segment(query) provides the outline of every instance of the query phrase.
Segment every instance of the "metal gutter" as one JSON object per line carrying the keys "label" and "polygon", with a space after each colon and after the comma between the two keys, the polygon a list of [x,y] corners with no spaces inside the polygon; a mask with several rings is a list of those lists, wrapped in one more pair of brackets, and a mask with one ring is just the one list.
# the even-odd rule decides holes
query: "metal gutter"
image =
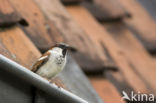
{"label": "metal gutter", "polygon": [[49,81],[48,81],[44,79],[38,75],[29,70],[13,61],[0,54],[0,68],[15,75],[20,78],[36,87],[45,92],[51,96],[59,100],[69,103],[89,103],[89,102],[77,96],[66,90],[62,88],[57,87],[55,84],[50,84]]}

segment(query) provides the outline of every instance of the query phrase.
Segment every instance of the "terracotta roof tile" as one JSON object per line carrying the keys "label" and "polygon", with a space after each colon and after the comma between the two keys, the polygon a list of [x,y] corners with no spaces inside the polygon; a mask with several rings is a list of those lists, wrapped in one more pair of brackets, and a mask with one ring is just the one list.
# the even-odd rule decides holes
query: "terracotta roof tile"
{"label": "terracotta roof tile", "polygon": [[127,103],[124,101],[122,101],[121,97],[120,92],[116,91],[118,90],[113,86],[114,85],[110,83],[107,79],[103,77],[93,76],[94,77],[90,76],[89,75],[89,80],[90,78],[92,85],[93,83],[93,86],[96,90],[101,98],[107,103]]}
{"label": "terracotta roof tile", "polygon": [[[120,67],[121,74],[127,76],[129,75],[130,78],[134,78],[134,77],[134,73],[136,77],[135,78],[139,78],[142,82],[145,87],[143,90],[141,86],[140,85],[138,89],[138,85],[137,82],[132,79],[134,81],[131,81],[130,85],[136,85],[136,86],[132,88],[135,89],[138,91],[141,90],[139,91],[147,92],[144,90],[148,89],[148,91],[153,91],[155,83],[154,85],[153,82],[152,82],[155,75],[155,67],[151,57],[141,43],[136,39],[131,30],[129,30],[125,24],[121,22],[121,23],[104,24],[104,28],[105,28],[109,31],[111,36],[113,37],[117,44],[121,47],[122,51],[121,55],[123,56],[128,64],[132,71],[131,75],[130,74],[130,69],[127,68],[127,71],[124,67],[123,71]],[[145,76],[147,75],[150,75],[150,77]],[[152,68],[150,70],[150,72],[148,68]],[[127,73],[125,72],[128,71]],[[133,74],[133,77],[130,76],[132,76]],[[128,81],[127,79],[126,81]]]}
{"label": "terracotta roof tile", "polygon": [[30,0],[23,0],[19,2],[18,0],[10,0],[10,2],[17,12],[19,14],[29,23],[29,26],[27,27],[22,27],[22,28],[24,31],[28,36],[41,51],[46,50],[51,47],[54,43],[49,35],[50,32],[47,31],[50,29],[52,28],[50,27],[48,22],[50,21],[46,20],[47,19],[43,14],[39,7],[36,5],[34,1]]}
{"label": "terracotta roof tile", "polygon": [[88,9],[96,19],[102,22],[104,22],[117,21],[127,17],[131,17],[131,14],[121,5],[120,4],[117,0],[89,0],[91,1],[86,1],[82,2],[82,5]]}
{"label": "terracotta roof tile", "polygon": [[77,4],[85,0],[61,0],[63,4],[67,5],[72,4]]}
{"label": "terracotta roof tile", "polygon": [[14,25],[20,22],[22,19],[18,14],[19,13],[16,13],[10,4],[8,0],[3,1],[3,0],[0,1],[1,2],[0,5],[0,25],[1,29],[3,27],[9,27]]}
{"label": "terracotta roof tile", "polygon": [[[95,39],[101,46],[106,48],[108,51],[111,57],[119,68],[119,72],[115,73],[112,73],[114,77],[113,82],[115,83],[117,82],[116,86],[119,86],[120,90],[121,91],[125,89],[125,91],[129,92],[132,90],[137,91],[148,92],[156,90],[155,85],[156,85],[153,81],[153,78],[155,78],[155,70],[150,56],[147,52],[143,47],[132,34],[131,31],[127,30],[125,25],[124,24],[123,28],[118,25],[114,26],[114,29],[118,30],[117,31],[115,31],[108,33],[105,28],[102,27],[90,14],[86,9],[81,6],[74,6],[72,7],[67,7],[68,10],[74,18],[86,32],[90,37]],[[113,33],[116,37],[112,38],[111,34]],[[85,15],[86,19],[82,19]],[[117,36],[116,32],[119,32],[118,36]],[[119,39],[117,42],[114,40]],[[91,23],[93,25],[91,25],[87,23]],[[113,27],[110,27],[110,29],[113,29]],[[151,68],[149,72],[149,67]],[[147,75],[151,75],[149,76],[147,78]],[[76,13],[79,12],[79,14]]]}
{"label": "terracotta roof tile", "polygon": [[155,36],[156,30],[156,24],[154,20],[149,14],[143,6],[139,4],[140,3],[135,0],[127,0],[125,3],[125,0],[119,0],[121,5],[122,5],[129,11],[130,11],[133,17],[130,19],[125,19],[126,23],[129,27],[139,39],[140,40],[141,40],[144,45],[149,51],[154,52],[155,52],[156,48],[155,43],[156,45],[156,34]]}
{"label": "terracotta roof tile", "polygon": [[22,30],[18,27],[14,27],[9,29],[8,29],[0,32],[0,44],[3,46],[1,50],[5,50],[5,53],[4,51],[2,52],[1,53],[8,57],[10,57],[10,59],[12,59],[22,65],[30,69],[32,65],[40,55],[39,51],[35,48],[31,41],[27,38]]}

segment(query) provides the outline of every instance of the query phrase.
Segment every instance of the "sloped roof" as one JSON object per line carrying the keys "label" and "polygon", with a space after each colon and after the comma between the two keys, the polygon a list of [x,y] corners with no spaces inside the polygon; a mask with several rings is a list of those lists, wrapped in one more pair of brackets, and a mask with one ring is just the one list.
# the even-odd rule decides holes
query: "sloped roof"
{"label": "sloped roof", "polygon": [[[123,90],[128,93],[132,91],[144,93],[155,93],[156,89],[156,83],[154,81],[156,71],[155,70],[155,63],[153,58],[150,53],[151,51],[154,55],[156,50],[155,47],[155,32],[155,21],[149,13],[153,12],[148,12],[149,8],[143,8],[147,6],[142,2],[146,1],[126,0],[60,0],[62,1],[54,0],[21,0],[19,3],[19,0],[0,0],[0,53],[15,61],[31,70],[33,64],[41,54],[40,51],[43,53],[55,43],[58,42],[66,42],[76,48],[78,52],[71,53],[73,58],[71,60],[70,66],[57,77],[54,82],[66,89],[91,102],[101,103],[102,101],[95,92],[85,75],[80,69],[81,68],[88,74],[95,88],[98,92],[102,99],[108,101],[108,103],[119,101]],[[41,91],[37,91],[37,96],[40,102],[42,95]],[[112,90],[110,94],[107,94],[106,88],[110,87],[108,90]],[[115,98],[111,101],[108,95],[111,95]],[[94,76],[90,75],[94,73]],[[96,77],[100,75],[100,78]],[[106,87],[102,87],[105,85],[106,83]],[[104,90],[106,91],[99,91]]]}
{"label": "sloped roof", "polygon": [[[138,17],[139,13],[143,13],[138,11],[138,14],[133,12],[128,9],[128,7],[132,9],[132,5],[136,4],[139,6],[135,6],[141,9],[141,5],[139,5],[136,1],[132,0],[127,3],[128,1],[118,2],[122,5],[123,2],[128,5],[127,6],[123,6],[129,10],[132,16],[132,18],[124,18],[120,20],[117,21],[101,22],[101,24],[98,23],[85,8],[79,5],[66,6],[67,9],[74,19],[83,29],[92,38],[98,42],[103,48],[107,50],[110,56],[117,66],[119,71],[115,72],[109,71],[105,73],[107,78],[117,87],[120,92],[120,94],[123,90],[129,93],[132,91],[140,91],[143,93],[154,93],[155,89],[155,85],[156,85],[153,79],[154,77],[155,79],[155,66],[153,62],[150,60],[152,59],[149,53],[148,52],[140,42],[137,38],[136,35],[130,26],[134,28],[138,31],[150,31],[150,29],[154,30],[154,22],[149,22],[153,19],[149,19],[150,15],[143,17],[141,17],[149,21],[144,21]],[[147,28],[143,30],[139,29],[145,26],[140,24],[146,23],[151,28]],[[137,9],[133,11],[137,12]],[[146,11],[141,10],[145,13]],[[154,35],[152,34],[147,34],[150,35]],[[151,76],[146,76],[149,75]]]}

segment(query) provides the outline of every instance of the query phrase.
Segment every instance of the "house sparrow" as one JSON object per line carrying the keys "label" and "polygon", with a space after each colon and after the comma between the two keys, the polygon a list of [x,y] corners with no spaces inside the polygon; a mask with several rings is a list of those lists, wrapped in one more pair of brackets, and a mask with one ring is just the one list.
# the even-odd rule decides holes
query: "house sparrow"
{"label": "house sparrow", "polygon": [[41,76],[45,78],[50,79],[54,77],[60,72],[62,71],[66,63],[66,55],[68,50],[73,50],[73,47],[70,46],[64,43],[57,43],[57,44],[53,46],[45,53],[41,56],[33,66],[32,71],[35,72]]}

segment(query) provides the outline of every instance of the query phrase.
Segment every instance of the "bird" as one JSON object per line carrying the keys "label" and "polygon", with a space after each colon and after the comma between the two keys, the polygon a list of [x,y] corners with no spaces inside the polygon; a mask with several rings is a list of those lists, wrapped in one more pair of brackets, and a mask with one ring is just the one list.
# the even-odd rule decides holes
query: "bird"
{"label": "bird", "polygon": [[53,78],[63,70],[65,66],[67,59],[67,51],[70,50],[75,51],[76,49],[71,46],[67,45],[69,44],[63,43],[57,43],[54,45],[46,52],[36,61],[36,64],[35,62],[32,68],[32,71],[41,76],[44,78],[48,79],[49,81],[52,77]]}

